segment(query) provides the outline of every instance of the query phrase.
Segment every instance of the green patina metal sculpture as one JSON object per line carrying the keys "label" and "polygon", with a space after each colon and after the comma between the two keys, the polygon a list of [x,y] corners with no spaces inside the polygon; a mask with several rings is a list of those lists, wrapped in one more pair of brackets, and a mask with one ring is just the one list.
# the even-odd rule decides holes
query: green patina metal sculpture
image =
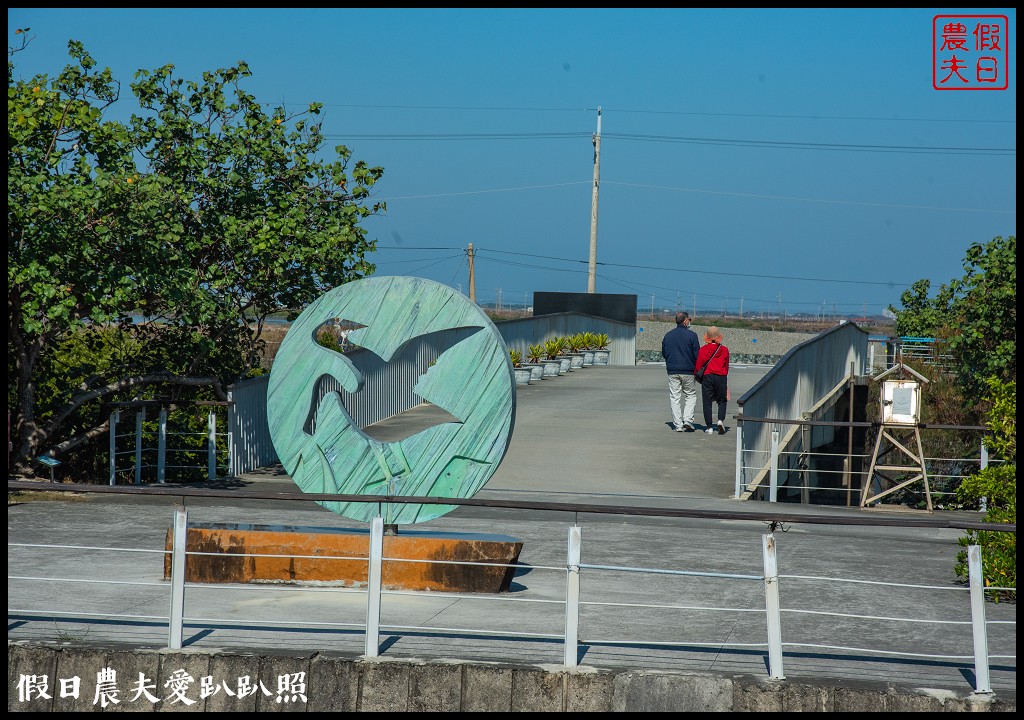
{"label": "green patina metal sculpture", "polygon": [[[267,410],[271,437],[284,468],[304,492],[325,493],[469,498],[476,493],[496,470],[507,449],[514,421],[515,401],[514,373],[505,344],[493,323],[474,303],[445,285],[424,279],[403,277],[373,277],[349,283],[329,291],[304,310],[290,328],[275,357],[269,381]],[[407,342],[425,334],[454,329],[469,329],[469,335],[445,350],[417,381],[412,392],[448,412],[460,421],[441,423],[396,442],[381,442],[370,437],[359,428],[335,391],[318,400],[317,385],[324,376],[331,375],[351,394],[363,389],[363,376],[348,357],[318,344],[316,333],[327,321],[340,317],[364,327],[349,332],[348,341],[389,362]],[[382,509],[387,524],[410,524],[433,519],[456,509],[452,504],[389,504]],[[324,501],[321,505],[346,517],[367,522],[379,513],[375,503]]]}

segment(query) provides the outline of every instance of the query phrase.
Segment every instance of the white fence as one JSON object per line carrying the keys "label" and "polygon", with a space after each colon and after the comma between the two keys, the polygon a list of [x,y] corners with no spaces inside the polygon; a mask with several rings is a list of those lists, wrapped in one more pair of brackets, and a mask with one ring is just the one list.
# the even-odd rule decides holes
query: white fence
{"label": "white fence", "polygon": [[[835,654],[867,664],[894,659],[951,663],[971,668],[975,692],[991,692],[991,662],[1015,658],[1015,611],[985,602],[986,593],[1015,593],[1015,588],[984,587],[980,547],[968,547],[970,584],[915,582],[914,568],[904,567],[897,577],[883,578],[862,562],[855,566],[869,573],[856,577],[807,572],[806,550],[786,550],[785,523],[930,527],[1006,528],[974,522],[810,516],[772,520],[765,514],[452,500],[453,504],[572,513],[576,519],[563,526],[563,549],[546,548],[547,556],[562,561],[513,565],[520,577],[546,574],[549,580],[528,581],[521,592],[504,594],[418,592],[382,588],[382,563],[407,559],[383,555],[383,521],[378,517],[370,523],[368,557],[317,556],[320,560],[339,559],[366,561],[368,582],[364,588],[326,586],[322,583],[246,585],[185,582],[186,555],[185,543],[189,511],[173,510],[172,547],[127,548],[120,542],[92,545],[68,542],[26,543],[9,541],[9,639],[36,623],[55,628],[60,622],[93,618],[126,627],[163,626],[166,648],[182,648],[185,629],[257,628],[262,625],[300,633],[347,632],[347,647],[361,636],[361,654],[372,658],[387,652],[381,635],[447,638],[458,647],[459,637],[494,643],[492,657],[510,659],[504,644],[510,638],[544,640],[545,655],[530,660],[576,667],[583,647],[657,648],[659,652],[742,651],[765,657],[767,678],[784,679],[787,660],[807,651]],[[681,545],[652,559],[644,550],[604,539],[588,545],[586,525],[578,517],[594,513],[727,520],[761,519],[769,525],[759,533],[758,552],[730,558],[715,551],[711,542],[703,549]],[[493,609],[458,614],[468,624],[395,622],[395,618],[412,618],[411,603],[488,605]],[[330,620],[322,621],[290,611],[300,595],[315,595],[330,602]],[[85,572],[72,577],[46,575],[48,553],[78,557]],[[146,553],[161,564],[170,551],[170,582],[158,581],[140,570]],[[162,595],[167,614],[137,613]],[[182,491],[175,494],[240,498],[227,493]],[[95,596],[102,607],[91,611],[75,607]],[[341,642],[337,635],[316,641],[324,650]],[[271,613],[259,620],[245,610],[259,607]],[[991,651],[989,633],[996,633],[1001,651]],[[416,500],[360,496],[368,502]],[[300,495],[296,499],[318,500],[328,496]],[[1001,611],[996,619],[986,617],[993,610]]]}

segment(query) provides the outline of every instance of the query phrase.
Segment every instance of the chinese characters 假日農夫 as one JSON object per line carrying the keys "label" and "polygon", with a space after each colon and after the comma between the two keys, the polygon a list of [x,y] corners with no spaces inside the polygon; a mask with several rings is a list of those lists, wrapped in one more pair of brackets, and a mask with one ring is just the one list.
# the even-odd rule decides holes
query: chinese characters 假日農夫
{"label": "chinese characters \u5047\u65e5\u8fb2\u592b", "polygon": [[[217,682],[212,675],[200,677],[196,694],[196,680],[182,668],[171,673],[163,684],[168,694],[159,698],[156,683],[140,672],[123,694],[118,682],[117,670],[106,667],[97,672],[92,704],[105,708],[125,701],[134,702],[144,699],[152,703],[164,702],[189,706],[220,693],[239,700],[259,693],[280,703],[307,702],[305,672],[278,675],[275,690],[268,689],[262,679],[255,682],[248,675],[237,678],[234,682],[225,681]],[[18,701],[22,703],[38,700],[61,699],[79,699],[82,695],[81,679],[77,676],[57,679],[51,688],[48,675],[20,674],[18,682]]]}

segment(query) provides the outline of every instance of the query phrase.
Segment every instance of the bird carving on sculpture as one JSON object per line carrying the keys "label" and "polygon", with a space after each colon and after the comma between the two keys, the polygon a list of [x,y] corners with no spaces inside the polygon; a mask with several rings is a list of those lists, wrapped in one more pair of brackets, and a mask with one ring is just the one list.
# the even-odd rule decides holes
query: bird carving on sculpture
{"label": "bird carving on sculpture", "polygon": [[[406,278],[363,280],[364,288],[342,286],[326,294],[304,311],[292,326],[276,356],[268,388],[268,414],[273,440],[282,464],[302,490],[313,493],[453,497],[470,497],[493,473],[508,446],[514,406],[510,364],[504,346],[491,323],[473,303],[459,303],[453,290],[430,281]],[[340,317],[351,328],[347,340],[357,346],[362,367],[381,367],[402,357],[406,347],[431,347],[438,357],[418,378],[411,392],[450,414],[454,420],[438,423],[393,442],[379,441],[362,432],[335,386],[340,386],[353,400],[366,390],[366,373],[347,355],[318,344],[316,334],[326,321]],[[451,505],[396,504],[389,507],[386,522],[395,524],[424,521],[451,511]],[[353,519],[367,520],[378,512],[375,504],[323,501],[322,505]]]}

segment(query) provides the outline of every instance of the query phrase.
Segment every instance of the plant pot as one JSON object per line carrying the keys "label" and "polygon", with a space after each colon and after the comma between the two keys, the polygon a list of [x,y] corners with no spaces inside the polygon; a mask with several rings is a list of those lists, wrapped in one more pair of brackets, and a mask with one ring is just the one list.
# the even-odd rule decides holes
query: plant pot
{"label": "plant pot", "polygon": [[572,365],[572,360],[570,356],[565,355],[561,355],[556,358],[560,363],[559,374],[565,374],[571,371]]}
{"label": "plant pot", "polygon": [[521,367],[527,368],[531,370],[531,381],[543,380],[544,374],[544,365],[539,362],[537,363],[523,363]]}
{"label": "plant pot", "polygon": [[527,385],[531,382],[532,373],[530,368],[522,367],[513,367],[516,385]]}
{"label": "plant pot", "polygon": [[582,352],[578,352],[576,353],[569,353],[570,360],[572,369],[575,369],[584,367],[585,361],[585,354]]}
{"label": "plant pot", "polygon": [[584,356],[584,360],[583,365],[588,366],[595,364],[595,351],[590,350],[583,351]]}
{"label": "plant pot", "polygon": [[610,356],[610,349],[600,349],[594,351],[594,365],[608,365]]}
{"label": "plant pot", "polygon": [[545,378],[552,377],[557,377],[560,373],[560,369],[561,363],[555,359],[548,360],[547,358],[541,361],[544,367],[543,374]]}

